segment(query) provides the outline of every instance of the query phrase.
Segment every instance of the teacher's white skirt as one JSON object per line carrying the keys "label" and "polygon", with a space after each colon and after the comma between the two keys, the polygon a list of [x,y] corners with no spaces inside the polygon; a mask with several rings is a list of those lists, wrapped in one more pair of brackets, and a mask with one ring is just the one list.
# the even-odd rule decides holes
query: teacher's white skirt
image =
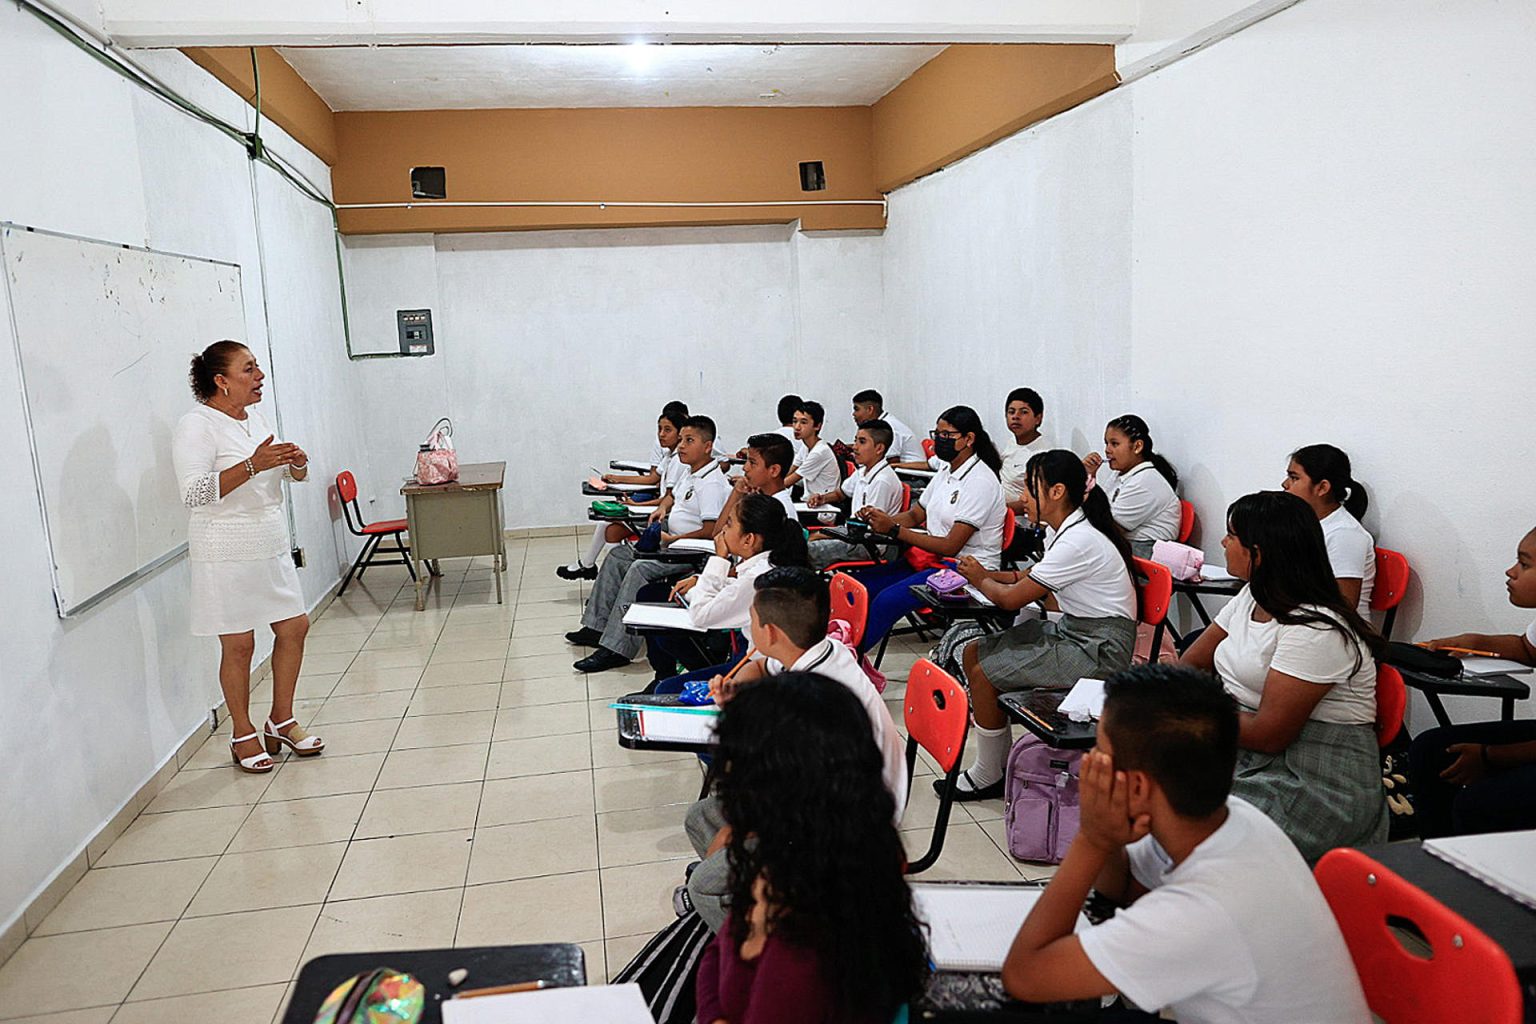
{"label": "teacher's white skirt", "polygon": [[245,633],[302,614],[306,611],[296,570],[290,556],[283,554],[267,559],[231,561],[191,561],[191,631],[197,636]]}

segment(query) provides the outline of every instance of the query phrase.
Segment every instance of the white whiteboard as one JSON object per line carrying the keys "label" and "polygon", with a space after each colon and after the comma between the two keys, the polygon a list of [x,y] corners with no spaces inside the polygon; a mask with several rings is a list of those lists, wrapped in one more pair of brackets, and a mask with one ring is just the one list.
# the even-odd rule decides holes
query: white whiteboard
{"label": "white whiteboard", "polygon": [[185,550],[187,516],[171,466],[171,430],[193,403],[187,380],[191,355],[219,338],[243,339],[246,331],[239,266],[7,225],[0,226],[0,238],[36,473],[50,549],[55,594],[60,616],[72,615]]}

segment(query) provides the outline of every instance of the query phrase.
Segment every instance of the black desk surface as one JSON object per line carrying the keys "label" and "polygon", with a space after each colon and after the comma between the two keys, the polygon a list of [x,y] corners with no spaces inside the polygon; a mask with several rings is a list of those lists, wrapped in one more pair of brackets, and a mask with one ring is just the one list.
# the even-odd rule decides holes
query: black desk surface
{"label": "black desk surface", "polygon": [[1075,722],[1060,713],[1058,708],[1068,691],[1033,689],[999,695],[999,704],[1012,719],[1019,722],[1050,746],[1061,749],[1090,749],[1096,744],[1096,724],[1092,722]]}
{"label": "black desk surface", "polygon": [[913,596],[926,602],[936,617],[950,620],[973,619],[990,623],[999,622],[1006,626],[1019,614],[1017,610],[1003,609],[991,604],[984,604],[968,594],[964,600],[941,600],[924,584],[912,584],[909,589]]}
{"label": "black desk surface", "polygon": [[1186,581],[1174,580],[1173,589],[1175,593],[1223,595],[1234,596],[1246,585],[1246,581],[1234,578],[1216,580]]}
{"label": "black desk surface", "polygon": [[338,954],[319,957],[306,963],[301,970],[282,1024],[312,1024],[320,1006],[333,989],[355,974],[383,966],[413,974],[427,988],[426,1004],[419,1024],[441,1024],[440,1001],[452,993],[446,978],[453,969],[465,968],[469,973],[461,988],[468,989],[539,980],[561,987],[586,985],[584,954],[579,944],[553,943],[392,952]]}
{"label": "black desk surface", "polygon": [[1526,1022],[1536,1021],[1536,911],[1508,897],[1461,870],[1427,852],[1415,841],[1362,848],[1365,853],[1420,888],[1479,928],[1507,952],[1524,992]]}
{"label": "black desk surface", "polygon": [[[615,708],[617,719],[617,736],[619,745],[625,749],[679,752],[706,754],[712,752],[715,745],[711,743],[693,743],[677,741],[649,740],[641,734],[639,713],[633,709]],[[679,706],[681,702],[678,694],[652,694],[636,693],[619,698],[615,701],[662,707]]]}
{"label": "black desk surface", "polygon": [[1518,676],[1502,674],[1480,676],[1466,675],[1453,679],[1428,674],[1407,669],[1399,668],[1405,683],[1414,688],[1446,695],[1460,695],[1493,697],[1523,700],[1530,696],[1529,675]]}

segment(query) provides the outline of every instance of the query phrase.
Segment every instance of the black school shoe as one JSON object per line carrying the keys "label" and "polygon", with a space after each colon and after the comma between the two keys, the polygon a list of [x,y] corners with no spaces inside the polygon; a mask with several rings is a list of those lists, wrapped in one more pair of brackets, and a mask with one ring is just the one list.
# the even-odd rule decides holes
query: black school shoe
{"label": "black school shoe", "polygon": [[629,664],[629,659],[620,654],[599,646],[595,652],[575,662],[573,668],[578,671],[588,673],[594,673],[625,666]]}
{"label": "black school shoe", "polygon": [[565,634],[565,640],[572,645],[590,647],[599,647],[602,636],[601,632],[588,627],[583,627],[577,630]]}
{"label": "black school shoe", "polygon": [[561,565],[555,570],[558,577],[564,580],[596,580],[599,570],[597,565],[587,566],[578,564],[574,568],[570,565]]}
{"label": "black school shoe", "polygon": [[[953,796],[955,802],[971,802],[992,799],[1001,799],[1004,795],[1004,779],[1000,778],[993,783],[978,789],[963,789],[956,785]],[[944,779],[934,779],[933,786],[936,794],[942,796]],[[969,782],[969,777],[963,770],[961,776]]]}

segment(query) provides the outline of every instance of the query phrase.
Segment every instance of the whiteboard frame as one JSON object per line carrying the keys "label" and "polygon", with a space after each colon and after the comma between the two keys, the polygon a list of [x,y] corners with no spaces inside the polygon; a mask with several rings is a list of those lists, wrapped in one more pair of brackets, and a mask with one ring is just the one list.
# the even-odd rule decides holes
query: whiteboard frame
{"label": "whiteboard frame", "polygon": [[[49,554],[49,570],[58,618],[69,619],[87,611],[141,580],[145,579],[186,555],[189,546],[184,542],[91,595],[66,608],[60,595],[60,587],[41,466],[39,462],[19,326],[16,321],[16,305],[8,273],[1,273],[6,290],[13,351],[17,368],[30,458],[41,519]],[[8,266],[5,245],[6,232],[14,230],[232,268],[243,278],[243,268],[237,263],[136,245],[71,233],[50,230],[10,221],[0,221],[0,267]],[[241,319],[246,319],[243,279],[240,290]]]}

